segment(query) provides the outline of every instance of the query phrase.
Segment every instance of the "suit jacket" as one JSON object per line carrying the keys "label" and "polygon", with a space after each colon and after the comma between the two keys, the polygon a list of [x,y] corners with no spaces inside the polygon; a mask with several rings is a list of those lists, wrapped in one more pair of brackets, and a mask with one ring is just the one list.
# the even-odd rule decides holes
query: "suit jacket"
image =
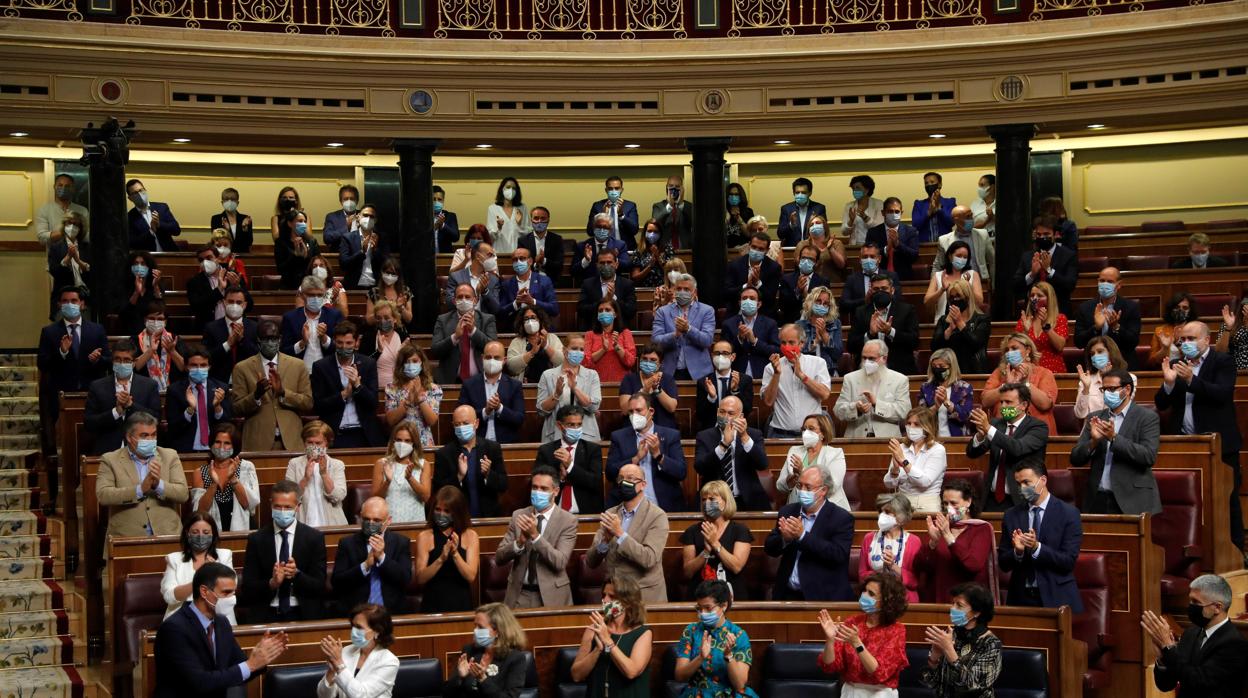
{"label": "suit jacket", "polygon": [[1013,549],[1012,536],[1014,530],[1031,530],[1030,506],[1024,503],[1005,511],[998,551],[998,560],[1003,571],[1011,572],[1007,603],[1020,604],[1027,578],[1033,574],[1044,607],[1051,608],[1067,605],[1077,614],[1083,612],[1083,606],[1073,571],[1080,552],[1083,532],[1080,511],[1049,493],[1037,535],[1040,551],[1033,557],[1032,551],[1026,549],[1021,558],[1017,558]]}
{"label": "suit jacket", "polygon": [[[782,270],[780,264],[770,258],[765,256],[760,264],[758,293],[760,301],[759,312],[774,317],[778,312],[778,294]],[[747,253],[727,264],[726,277],[723,289],[723,302],[730,308],[737,307],[740,294],[744,288],[749,277],[750,265]]]}
{"label": "suit jacket", "polygon": [[[345,288],[361,288],[360,280],[366,265],[371,271],[374,283],[380,280],[381,270],[386,258],[387,251],[383,235],[377,231],[377,242],[366,252],[363,248],[362,234],[347,232],[339,240],[339,262]],[[371,288],[373,285],[367,285],[362,288]]]}
{"label": "suit jacket", "polygon": [[[752,448],[746,452],[739,439],[734,442],[733,473],[738,492],[735,498],[739,511],[766,511],[771,508],[769,500],[759,480],[759,472],[768,472],[768,462],[762,432],[753,428],[747,428],[748,435],[752,442]],[[722,444],[722,433],[718,427],[713,426],[697,433],[695,449],[695,468],[700,478],[699,486],[715,480],[724,480],[724,469],[715,450]]]}
{"label": "suit jacket", "polygon": [[[674,301],[655,310],[652,328],[652,342],[663,348],[662,371],[667,376],[675,375],[678,364],[678,353],[683,354],[686,367],[692,379],[699,380],[713,371],[709,351],[715,339],[715,310],[710,306],[695,300],[683,310]],[[679,337],[676,333],[675,319],[681,313],[686,314],[689,326],[689,330]]]}
{"label": "suit jacket", "polygon": [[159,202],[149,202],[149,208],[158,214],[159,222],[156,230],[151,229],[149,220],[136,208],[131,208],[128,212],[128,222],[129,250],[134,251],[140,250],[149,251],[157,251],[157,241],[164,252],[178,251],[178,245],[173,239],[181,234],[180,226],[167,204]]}
{"label": "suit jacket", "polygon": [[347,214],[340,208],[327,214],[324,220],[323,233],[324,244],[329,252],[340,252],[343,238],[351,230],[347,224]]}
{"label": "suit jacket", "polygon": [[[991,279],[995,263],[995,240],[989,237],[986,230],[975,227],[972,231],[973,251],[981,279],[986,281]],[[933,260],[931,269],[933,273],[943,272],[946,262],[945,253],[949,246],[958,239],[955,232],[949,232],[940,236],[937,241],[936,254]]]}
{"label": "suit jacket", "polygon": [[[764,548],[769,557],[781,557],[772,594],[773,600],[804,599],[810,601],[848,601],[854,597],[848,578],[850,550],[854,535],[854,519],[847,511],[829,501],[822,504],[809,533],[792,542],[785,542],[780,532],[778,522],[780,518],[801,516],[801,503],[788,504],[779,511],[777,524],[765,539]],[[788,584],[795,565],[798,569],[801,595],[795,594]]]}
{"label": "suit jacket", "polygon": [[[639,225],[639,213],[635,202],[622,199],[618,221],[618,239],[626,244],[627,249],[632,250],[636,248]],[[586,227],[586,235],[592,238],[594,226],[594,219],[597,214],[605,212],[606,206],[610,203],[609,199],[603,199],[594,203],[591,207],[588,215]]]}
{"label": "suit jacket", "polygon": [[[565,487],[571,486],[579,514],[584,515],[601,513],[603,509],[603,475],[602,448],[599,443],[582,439],[578,443],[574,452],[572,466],[567,472],[564,482]],[[559,449],[565,447],[562,438],[542,444],[538,449],[534,465],[547,465],[559,471],[561,467],[554,453]]]}
{"label": "suit jacket", "polygon": [[[303,341],[303,329],[307,320],[305,308],[295,308],[283,314],[281,322],[281,353],[303,360],[305,351],[296,351],[296,344]],[[343,318],[342,312],[327,304],[322,308],[318,322],[326,324],[327,328],[325,340],[328,343],[321,343],[323,355],[333,354],[332,341],[333,331],[336,326]],[[310,333],[308,341],[317,341],[315,335]]]}
{"label": "suit jacket", "polygon": [[[903,223],[898,224],[898,243],[893,250],[893,267],[896,274],[902,279],[913,279],[913,265],[918,260],[919,252],[919,233],[913,226]],[[884,223],[868,229],[865,241],[877,243],[883,257],[880,268],[887,270],[889,259],[887,239],[887,227]]]}
{"label": "suit jacket", "polygon": [[[1113,339],[1123,355],[1129,370],[1137,369],[1137,353],[1135,349],[1139,343],[1141,331],[1141,319],[1140,306],[1137,301],[1119,296],[1114,300],[1114,307],[1121,315],[1117,331],[1111,328],[1104,335]],[[1096,327],[1094,319],[1095,309],[1100,300],[1092,299],[1080,304],[1075,320],[1076,324],[1075,343],[1080,348],[1085,348],[1089,341],[1102,334]]]}
{"label": "suit jacket", "polygon": [[[697,430],[708,429],[716,426],[717,413],[720,401],[727,396],[733,396],[739,398],[742,402],[742,414],[748,416],[752,413],[754,390],[754,379],[747,374],[735,368],[739,375],[737,387],[734,391],[731,386],[731,372],[729,376],[729,386],[726,392],[722,390],[722,386],[717,373],[712,373],[697,383],[696,398],[696,406]],[[705,378],[713,380],[716,385],[716,394],[715,399],[711,399],[705,385]]]}
{"label": "suit jacket", "polygon": [[244,328],[242,340],[232,348],[227,348],[229,333],[228,319],[223,318],[209,323],[204,327],[202,340],[211,355],[210,377],[229,384],[235,366],[238,362],[256,355],[259,351],[257,337],[257,322],[246,317],[241,319]]}
{"label": "suit jacket", "polygon": [[[459,371],[460,356],[465,347],[453,342],[452,338],[459,320],[459,313],[455,309],[439,316],[436,322],[429,352],[432,357],[439,360],[434,379],[441,384],[460,384]],[[496,321],[493,315],[476,310],[475,330],[470,338],[472,357],[479,374],[483,369],[481,355],[485,345],[497,338]]]}
{"label": "suit jacket", "polygon": [[[913,306],[895,298],[888,308],[888,317],[893,326],[894,334],[880,337],[889,348],[887,364],[890,369],[906,375],[918,374],[914,353],[919,343],[919,332],[917,314]],[[874,336],[868,337],[871,316],[877,312],[873,305],[863,305],[855,312],[847,343],[848,350],[856,357],[860,356],[866,340],[878,338]]]}
{"label": "suit jacket", "polygon": [[1007,436],[1007,422],[1002,418],[991,419],[991,425],[996,428],[994,438],[977,445],[974,437],[967,443],[966,455],[971,458],[979,458],[986,453],[990,455],[989,466],[985,480],[986,493],[985,506],[993,504],[992,491],[994,475],[1001,470],[1006,483],[1006,491],[1016,506],[1024,503],[1013,475],[1023,464],[1044,463],[1049,435],[1048,424],[1027,414],[1016,428],[1012,437]]}
{"label": "suit jacket", "polygon": [[[492,440],[502,443],[517,443],[519,430],[524,422],[526,413],[522,383],[504,372],[499,376],[498,395],[501,404],[498,412],[493,416],[495,434]],[[483,436],[487,433],[486,417],[484,411],[486,406],[485,387],[485,375],[483,371],[470,378],[461,386],[459,404],[473,406],[480,421],[480,431]]]}
{"label": "suit jacket", "polygon": [[[1059,310],[1070,318],[1071,314],[1070,304],[1071,296],[1078,279],[1078,264],[1077,253],[1064,245],[1051,248],[1051,267],[1054,272],[1045,279],[1053,286],[1059,305]],[[1031,271],[1033,249],[1022,254],[1013,277],[1013,290],[1017,297],[1025,296],[1031,284],[1039,280],[1034,278],[1028,283],[1026,277]],[[1122,350],[1128,351],[1127,347]]]}
{"label": "suit jacket", "polygon": [[[800,293],[797,287],[799,274],[797,270],[782,275],[778,295],[779,315],[777,319],[779,323],[787,323],[794,322],[800,317],[805,298],[805,294]],[[816,271],[811,274],[807,289],[812,290],[821,286],[829,286],[831,282]]]}
{"label": "suit jacket", "polygon": [[480,511],[472,513],[474,517],[494,517],[499,515],[498,495],[507,490],[507,473],[504,458],[498,442],[486,439],[479,433],[477,438],[476,449],[478,458],[489,457],[491,464],[488,475],[482,476],[480,469],[470,462],[465,480],[459,480],[458,469],[458,456],[465,451],[459,443],[449,443],[439,448],[435,457],[435,467],[431,491],[435,493],[444,486],[457,487],[468,499],[469,489],[468,477],[475,479]]}
{"label": "suit jacket", "polygon": [[[370,577],[363,574],[361,567],[368,554],[368,544],[362,533],[341,537],[338,543],[331,583],[339,605],[339,612],[344,615],[357,605],[368,602],[370,594]],[[407,613],[407,591],[413,576],[410,539],[393,531],[383,533],[384,543],[384,560],[373,568],[379,576],[383,605],[393,614]]]}
{"label": "suit jacket", "polygon": [[116,419],[112,412],[116,405],[115,379],[111,374],[98,379],[89,385],[84,414],[84,424],[88,431],[94,435],[89,455],[100,455],[119,448],[122,444],[125,419],[137,411],[146,412],[159,419],[161,415],[161,399],[156,381],[141,375],[133,375],[130,381],[130,390],[133,400],[121,419]]}
{"label": "suit jacket", "polygon": [[[659,505],[666,513],[686,510],[682,486],[687,473],[687,464],[681,446],[681,435],[679,431],[654,424],[652,428],[659,439],[661,460],[651,463],[652,475],[647,484],[652,490]],[[606,467],[606,481],[615,482],[622,467],[630,462],[637,453],[637,434],[630,425],[612,432]],[[620,503],[615,488],[611,488],[608,498],[608,506],[614,506]]]}
{"label": "suit jacket", "polygon": [[[663,553],[669,533],[669,525],[667,513],[643,497],[634,511],[633,518],[628,530],[629,535],[622,540],[614,539],[609,542],[604,541],[601,529],[596,534],[586,554],[586,563],[591,568],[597,568],[605,563],[608,573],[624,572],[630,574],[638,583],[643,601],[647,603],[664,603],[668,600],[663,568]],[[619,516],[623,506],[612,507],[612,512]]]}
{"label": "suit jacket", "polygon": [[[553,285],[558,286],[562,277],[565,253],[562,236],[548,231],[545,237],[544,250],[545,255],[542,265],[537,269],[550,279]],[[518,246],[530,250],[532,260],[536,260],[537,254],[536,233],[528,233],[520,238]]]}
{"label": "suit jacket", "polygon": [[307,249],[306,254],[302,255],[296,254],[291,234],[284,231],[274,243],[274,257],[276,268],[280,276],[280,288],[292,290],[298,289],[307,272],[309,260],[321,252],[319,245],[310,233],[303,238]]}
{"label": "suit jacket", "polygon": [[[598,279],[597,259],[599,251],[596,240],[591,239],[577,243],[569,263],[569,269],[574,285],[579,286],[587,279]],[[627,275],[631,268],[631,259],[624,242],[610,238],[602,244],[616,251],[618,260],[617,277]],[[591,250],[591,258],[588,264],[584,265],[584,252],[587,245]],[[546,247],[549,251],[551,243],[549,233]]]}
{"label": "suit jacket", "polygon": [[[478,307],[481,311],[497,316],[500,305],[500,277],[496,274],[490,274],[488,278],[485,292],[479,295]],[[454,309],[454,297],[456,288],[462,284],[472,284],[471,280],[472,276],[470,267],[467,266],[450,274],[447,278],[443,293],[445,308]]]}
{"label": "suit jacket", "polygon": [[[651,216],[658,222],[661,235],[659,243],[661,249],[672,243],[673,248],[691,249],[693,245],[693,206],[689,201],[681,200],[674,210],[668,210],[668,200],[652,203]],[[679,232],[679,245],[674,244],[673,234],[674,230]]]}
{"label": "suit jacket", "polygon": [[[201,272],[194,275],[187,281],[186,288],[187,300],[194,316],[195,328],[202,333],[204,328],[216,319],[215,315],[218,304],[224,300],[225,287],[212,288],[208,275]],[[246,300],[246,307],[251,308],[253,303],[249,292],[244,284],[243,290]]]}
{"label": "suit jacket", "polygon": [[929,242],[935,240],[946,231],[950,230],[953,224],[951,211],[957,205],[956,198],[942,196],[940,202],[940,208],[935,211],[930,211],[930,198],[916,199],[913,204],[911,218],[911,222],[919,234],[920,242]]}
{"label": "suit jacket", "polygon": [[[346,405],[341,396],[345,384],[339,374],[338,360],[334,352],[314,363],[310,380],[315,408],[318,417],[337,432],[340,428]],[[378,392],[376,361],[358,351],[353,358],[360,377],[360,384],[350,398],[355,407],[358,420],[369,445],[378,446],[385,444],[386,436],[377,416]]]}
{"label": "suit jacket", "polygon": [[298,413],[311,411],[313,407],[313,396],[309,377],[303,362],[291,356],[279,353],[276,357],[279,377],[285,393],[280,399],[270,390],[263,394],[258,405],[254,397],[256,385],[266,373],[263,357],[258,354],[241,361],[235,367],[232,375],[230,398],[234,415],[245,418],[242,433],[244,451],[268,450],[273,446],[275,429],[280,428],[282,444],[289,451],[302,451],[304,447],[301,433],[303,424]]}
{"label": "suit jacket", "polygon": [[[63,358],[60,353],[60,341],[68,332],[65,322],[59,320],[42,328],[37,351],[37,365],[42,386],[47,389],[47,395],[41,388],[40,397],[56,399],[59,392],[75,392],[85,390],[95,380],[103,376],[111,366],[111,354],[105,328],[100,324],[79,318],[79,351],[75,354],[72,350]],[[97,361],[91,362],[88,356],[97,349],[101,349],[101,354]]]}
{"label": "suit jacket", "polygon": [[[181,380],[170,385],[165,398],[165,412],[166,428],[164,441],[167,447],[179,453],[189,453],[195,451],[195,438],[198,420],[198,414],[188,420],[186,413],[188,406],[186,392],[190,384],[189,380]],[[209,430],[217,423],[232,420],[232,405],[229,395],[230,385],[210,377],[204,386],[209,414],[208,418]],[[218,389],[223,390],[225,394],[221,403],[222,416],[218,417],[212,407],[214,393]],[[211,434],[203,434],[208,439],[211,446]]]}
{"label": "suit jacket", "polygon": [[159,464],[161,478],[164,484],[163,495],[157,496],[153,494],[138,499],[136,489],[141,483],[136,466],[125,446],[101,456],[96,484],[96,495],[100,507],[108,507],[109,515],[107,536],[122,536],[177,535],[182,530],[181,504],[187,501],[189,493],[182,464],[176,451],[159,447],[152,460]]}
{"label": "suit jacket", "polygon": [[460,236],[457,217],[455,213],[444,209],[442,212],[444,219],[442,226],[435,230],[439,253],[453,253],[455,244],[458,240]]}
{"label": "suit jacket", "polygon": [[[559,308],[552,280],[543,274],[537,273],[535,269],[530,275],[529,284],[529,291],[535,303],[539,307],[551,318],[557,320],[559,313]],[[519,292],[519,281],[514,275],[502,280],[499,291],[499,306],[497,314],[497,322],[509,330],[514,326],[516,316],[520,310],[514,306]]]}
{"label": "suit jacket", "polygon": [[[237,589],[239,617],[240,622],[261,623],[271,617],[270,605],[279,593],[268,584],[279,555],[274,526],[270,524],[248,534],[243,572]],[[326,550],[324,534],[316,528],[298,522],[293,525],[294,535],[290,547],[290,558],[295,560],[298,572],[287,584],[291,584],[291,596],[296,599],[304,620],[323,618],[323,598],[326,586]]]}
{"label": "suit jacket", "polygon": [[[597,327],[597,306],[603,299],[601,278],[596,275],[582,281],[578,302],[577,330],[588,331]],[[615,279],[615,296],[620,309],[621,319],[625,327],[630,327],[635,317],[637,304],[635,287],[632,281],[617,271]]]}
{"label": "suit jacket", "polygon": [[[864,278],[863,274],[859,272],[850,273],[844,285],[839,303],[839,310],[841,318],[853,318],[859,308],[863,307],[869,300],[867,289],[869,285],[869,277]],[[901,290],[900,279],[897,274],[885,271],[879,272],[891,277],[894,290],[894,302],[901,299]]]}
{"label": "suit jacket", "polygon": [[738,333],[743,320],[740,314],[728,317],[721,326],[720,339],[731,344],[736,357],[732,368],[743,373],[748,369],[751,374],[761,377],[763,371],[769,362],[770,356],[779,352],[778,325],[776,321],[760,313],[756,315],[753,323],[754,343],[748,344],[741,340]]}
{"label": "suit jacket", "polygon": [[567,569],[577,538],[577,518],[555,504],[542,514],[547,519],[539,539],[517,550],[518,517],[525,514],[536,516],[538,512],[531,506],[524,507],[513,512],[508,528],[495,553],[495,564],[502,565],[513,562],[508,580],[504,603],[515,609],[524,584],[528,577],[530,565],[536,565],[536,578],[544,608],[574,605]]}
{"label": "suit jacket", "polygon": [[1162,651],[1153,671],[1154,680],[1158,689],[1165,691],[1178,689],[1177,698],[1239,698],[1248,679],[1248,664],[1243,660],[1248,654],[1248,641],[1243,638],[1234,623],[1223,624],[1198,650],[1199,638],[1206,630],[1191,626],[1184,631],[1176,647]]}
{"label": "suit jacket", "polygon": [[[1232,266],[1229,261],[1222,257],[1210,255],[1206,260],[1205,268],[1216,268]],[[1177,259],[1170,264],[1170,269],[1188,269],[1195,268],[1191,256],[1184,256]]]}
{"label": "suit jacket", "polygon": [[798,208],[796,202],[790,202],[782,205],[777,224],[777,235],[785,247],[796,246],[798,242],[806,238],[805,221],[809,221],[812,216],[820,216],[827,219],[827,212],[824,204],[809,199],[806,209],[806,214],[803,220],[798,213]]}
{"label": "suit jacket", "polygon": [[1164,385],[1158,388],[1155,398],[1155,404],[1158,410],[1170,410],[1165,429],[1166,434],[1181,434],[1187,393],[1193,394],[1192,412],[1196,433],[1212,432],[1221,434],[1222,450],[1224,454],[1235,454],[1241,449],[1242,441],[1232,404],[1237,375],[1232,356],[1209,349],[1198,374],[1194,375],[1190,383],[1180,378],[1176,379],[1173,390],[1167,394]]}
{"label": "suit jacket", "polygon": [[[233,253],[238,254],[248,254],[254,241],[253,234],[253,223],[243,223],[250,216],[241,212],[236,212],[237,228],[233,234],[233,239],[230,246]],[[230,229],[228,221],[224,212],[212,215],[210,222],[210,231],[219,228],[223,228],[229,232]]]}
{"label": "suit jacket", "polygon": [[156,676],[152,695],[157,698],[226,698],[229,688],[245,684],[240,666],[247,658],[236,641],[229,620],[223,616],[215,616],[213,620],[215,651],[209,647],[206,633],[190,603],[185,605],[164,620],[158,628],[155,641]]}
{"label": "suit jacket", "polygon": [[[1070,454],[1071,465],[1081,466],[1091,462],[1085,503],[1093,500],[1102,478],[1107,452],[1112,451],[1110,475],[1110,488],[1123,513],[1133,515],[1144,513],[1161,514],[1162,508],[1156,481],[1152,469],[1158,455],[1160,428],[1159,419],[1155,411],[1133,401],[1128,407],[1121,427],[1111,442],[1100,441],[1094,448],[1091,444],[1090,428],[1086,424],[1075,447]],[[1106,409],[1099,416],[1107,421],[1113,418]]]}
{"label": "suit jacket", "polygon": [[872,433],[877,437],[901,437],[901,428],[911,407],[908,379],[905,375],[890,369],[883,368],[877,371],[876,386],[874,392],[876,402],[874,410],[863,414],[858,413],[856,403],[861,399],[864,390],[870,390],[869,383],[863,369],[852,371],[844,376],[841,391],[833,408],[833,413],[845,426],[844,438],[860,438]]}

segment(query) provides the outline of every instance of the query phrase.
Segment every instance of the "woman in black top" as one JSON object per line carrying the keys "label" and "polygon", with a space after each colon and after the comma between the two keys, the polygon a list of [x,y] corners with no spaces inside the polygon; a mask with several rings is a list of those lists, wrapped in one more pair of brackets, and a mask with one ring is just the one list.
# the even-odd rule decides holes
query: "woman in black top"
{"label": "woman in black top", "polygon": [[972,374],[988,372],[986,348],[991,330],[991,322],[988,316],[979,310],[969,284],[964,280],[958,280],[948,286],[946,314],[937,319],[930,348],[934,351],[944,348],[952,349],[957,357],[958,364],[962,371]]}
{"label": "woman in black top", "polygon": [[703,581],[717,579],[725,581],[731,586],[734,600],[746,599],[745,583],[739,577],[748,560],[753,537],[746,525],[731,521],[738,508],[728,484],[721,480],[705,483],[700,492],[704,520],[689,527],[680,538],[683,548],[682,570],[689,583],[687,599],[695,599],[695,590]]}
{"label": "woman in black top", "polygon": [[274,243],[274,256],[277,269],[281,277],[280,283],[281,289],[290,290],[297,289],[308,269],[308,261],[319,253],[319,247],[312,234],[307,215],[299,209],[290,209],[278,218],[279,234]]}
{"label": "woman in black top", "polygon": [[669,242],[664,240],[658,221],[652,218],[643,224],[640,246],[636,253],[630,278],[636,287],[658,287],[664,284],[664,269],[668,260],[675,257],[676,253]]}
{"label": "woman in black top", "polygon": [[614,576],[608,575],[603,584],[603,603],[601,611],[592,611],[590,623],[584,632],[579,650],[571,668],[571,679],[587,684],[586,698],[648,698],[650,691],[649,669],[652,652],[653,633],[645,623],[645,607],[635,578],[625,575]]}
{"label": "woman in black top", "polygon": [[469,611],[473,606],[470,590],[479,572],[479,538],[475,530],[471,529],[467,502],[462,492],[455,487],[442,487],[435,495],[430,527],[419,534],[415,559],[416,582],[423,587],[420,613],[440,613]]}
{"label": "woman in black top", "polygon": [[152,301],[164,297],[161,285],[161,274],[156,261],[147,251],[133,251],[129,257],[129,272],[126,287],[130,293],[119,317],[121,334],[135,335],[142,331],[144,327],[148,304]]}
{"label": "woman in black top", "polygon": [[502,603],[490,603],[477,608],[474,617],[474,641],[464,647],[449,681],[444,685],[443,696],[447,698],[458,698],[464,696],[480,696],[488,698],[516,698],[524,687],[526,676],[525,648],[526,644],[525,634],[510,609]]}
{"label": "woman in black top", "polygon": [[726,243],[729,248],[747,244],[749,240],[749,234],[747,230],[747,224],[754,215],[753,209],[749,207],[747,198],[744,188],[738,183],[733,182],[726,189],[727,234]]}

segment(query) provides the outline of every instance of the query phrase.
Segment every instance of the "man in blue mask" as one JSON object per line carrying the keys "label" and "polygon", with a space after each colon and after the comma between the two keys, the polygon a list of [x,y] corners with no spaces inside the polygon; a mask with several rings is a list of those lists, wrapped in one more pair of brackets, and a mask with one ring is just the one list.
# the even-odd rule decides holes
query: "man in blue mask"
{"label": "man in blue mask", "polygon": [[603,458],[601,445],[596,441],[582,438],[585,410],[579,405],[567,404],[560,407],[556,414],[560,437],[542,444],[538,449],[534,465],[553,467],[561,484],[557,499],[557,506],[573,514],[599,514],[603,508]]}
{"label": "man in blue mask", "polygon": [[517,245],[529,250],[534,270],[547,277],[554,287],[559,287],[564,267],[564,250],[562,237],[556,233],[549,231],[550,212],[545,206],[534,206],[530,212],[531,232],[521,237]]}
{"label": "man in blue mask", "polygon": [[459,405],[452,414],[452,421],[455,443],[448,443],[436,452],[432,491],[436,492],[444,486],[450,486],[461,490],[468,502],[470,514],[473,518],[499,516],[498,496],[507,490],[507,472],[501,449],[497,442],[484,438],[475,409],[469,405]]}
{"label": "man in blue mask", "polygon": [[122,447],[108,453],[101,458],[96,485],[96,495],[100,506],[108,508],[109,515],[107,532],[108,536],[135,536],[176,535],[181,532],[181,504],[187,501],[189,494],[182,464],[176,452],[156,447],[158,417],[145,411],[137,411],[126,418],[125,441]]}
{"label": "man in blue mask", "polygon": [[744,289],[753,289],[757,292],[758,312],[774,319],[778,311],[778,294],[782,270],[780,264],[768,256],[771,240],[765,230],[752,232],[745,253],[728,264],[723,291],[723,299],[737,298]]}
{"label": "man in blue mask", "polygon": [[112,356],[112,375],[106,375],[92,382],[87,388],[87,397],[84,414],[84,426],[94,436],[89,455],[100,455],[114,450],[123,445],[123,423],[131,416],[138,412],[144,412],[157,418],[161,413],[161,400],[158,385],[154,379],[135,373],[134,362],[139,353],[133,340],[123,338],[114,345]]}
{"label": "man in blue mask", "polygon": [[241,584],[238,589],[240,622],[257,623],[289,622],[299,620],[314,620],[322,617],[326,575],[326,551],[324,534],[316,528],[297,521],[299,502],[299,484],[290,480],[281,480],[274,485],[270,493],[271,523],[251,533],[248,537]]}
{"label": "man in blue mask", "polygon": [[511,608],[536,608],[574,605],[566,569],[577,538],[577,518],[557,505],[561,484],[557,471],[548,466],[536,465],[532,471],[530,481],[530,503],[514,512],[507,530],[495,553],[496,565],[512,564],[504,603]]}
{"label": "man in blue mask", "polygon": [[839,506],[827,504],[830,487],[841,487],[822,468],[807,468],[801,474],[797,487],[799,501],[787,505],[779,511],[776,525],[765,540],[764,549],[769,556],[780,558],[773,594],[773,600],[816,601],[848,601],[854,597],[848,576],[849,555],[854,535],[854,518]]}
{"label": "man in blue mask", "polygon": [[611,175],[604,182],[605,198],[596,202],[591,206],[586,227],[587,236],[592,236],[595,223],[595,217],[599,214],[605,214],[611,219],[611,237],[624,243],[629,251],[636,248],[639,225],[639,214],[635,203],[624,199],[622,177]]}
{"label": "man in blue mask", "polygon": [[432,189],[433,206],[434,214],[433,226],[436,239],[438,252],[449,254],[454,252],[454,246],[459,238],[458,220],[455,213],[445,208],[446,193],[442,187],[435,185]]}
{"label": "man in blue mask", "polygon": [[133,206],[128,213],[128,227],[129,249],[156,252],[170,252],[177,251],[177,245],[173,238],[181,235],[180,225],[167,204],[150,200],[149,195],[143,183],[137,179],[131,179],[126,184],[126,193]]}
{"label": "man in blue mask", "polygon": [[211,426],[230,419],[232,415],[231,402],[228,398],[229,386],[210,376],[210,352],[201,344],[191,344],[186,355],[187,379],[172,382],[166,395],[166,408],[165,417],[167,426],[164,445],[180,453],[187,453],[195,451],[206,452],[210,450],[212,437]]}
{"label": "man in blue mask", "polygon": [[1155,410],[1137,408],[1134,404],[1134,386],[1131,374],[1127,370],[1117,369],[1103,374],[1101,387],[1106,409],[1090,416],[1070,457],[1073,466],[1091,465],[1083,509],[1084,513],[1137,515],[1142,513],[1161,514],[1162,507],[1157,484],[1152,470],[1159,448],[1160,423]]}
{"label": "man in blue mask", "polygon": [[784,204],[781,208],[778,220],[777,235],[785,247],[795,246],[807,236],[807,221],[816,215],[826,220],[827,214],[825,205],[811,199],[814,184],[806,177],[799,177],[792,182],[793,202]]}
{"label": "man in blue mask", "polygon": [[332,354],[331,346],[334,327],[343,319],[343,314],[326,301],[326,282],[313,275],[307,275],[300,284],[300,294],[304,306],[295,308],[283,314],[281,324],[281,353],[300,359],[304,362],[307,372],[311,375],[313,365],[323,357]]}
{"label": "man in blue mask", "polygon": [[931,268],[933,273],[942,272],[946,264],[946,251],[956,241],[962,241],[971,249],[966,269],[975,271],[985,281],[991,280],[995,261],[995,240],[989,237],[986,230],[974,227],[974,219],[970,208],[966,206],[956,206],[952,209],[953,229],[949,232],[942,234],[937,240],[937,249]]}
{"label": "man in blue mask", "polygon": [[1076,315],[1075,345],[1083,349],[1094,336],[1105,336],[1113,339],[1122,352],[1128,368],[1134,370],[1138,366],[1134,348],[1138,345],[1141,331],[1140,305],[1137,301],[1119,296],[1122,284],[1120,270],[1106,266],[1098,275],[1096,297],[1081,304]]}

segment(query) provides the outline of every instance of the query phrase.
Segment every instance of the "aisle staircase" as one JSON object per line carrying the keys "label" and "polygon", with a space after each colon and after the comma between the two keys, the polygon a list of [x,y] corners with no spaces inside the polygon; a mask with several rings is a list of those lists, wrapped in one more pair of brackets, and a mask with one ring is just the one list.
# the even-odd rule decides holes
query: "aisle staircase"
{"label": "aisle staircase", "polygon": [[37,468],[40,461],[38,387],[34,355],[0,354],[0,695],[27,698],[83,698],[85,684],[78,670],[85,660],[85,646],[74,639],[85,637],[84,621],[75,597],[61,584],[65,577],[62,527],[60,521],[44,517]]}

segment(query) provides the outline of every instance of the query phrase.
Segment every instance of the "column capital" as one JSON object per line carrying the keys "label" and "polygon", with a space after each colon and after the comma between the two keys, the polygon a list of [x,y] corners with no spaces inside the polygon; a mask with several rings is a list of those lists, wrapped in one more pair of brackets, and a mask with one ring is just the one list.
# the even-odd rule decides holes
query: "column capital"
{"label": "column capital", "polygon": [[1033,123],[1019,123],[1017,124],[1007,124],[987,125],[985,128],[988,134],[998,143],[1011,140],[1016,141],[1029,141],[1037,135],[1038,131],[1037,126]]}
{"label": "column capital", "polygon": [[391,140],[390,145],[391,149],[396,152],[407,151],[425,151],[432,153],[439,146],[442,141],[441,139],[403,138],[396,138]]}
{"label": "column capital", "polygon": [[692,153],[696,155],[700,152],[716,152],[720,155],[727,151],[733,141],[732,137],[691,137],[685,139],[686,148]]}

